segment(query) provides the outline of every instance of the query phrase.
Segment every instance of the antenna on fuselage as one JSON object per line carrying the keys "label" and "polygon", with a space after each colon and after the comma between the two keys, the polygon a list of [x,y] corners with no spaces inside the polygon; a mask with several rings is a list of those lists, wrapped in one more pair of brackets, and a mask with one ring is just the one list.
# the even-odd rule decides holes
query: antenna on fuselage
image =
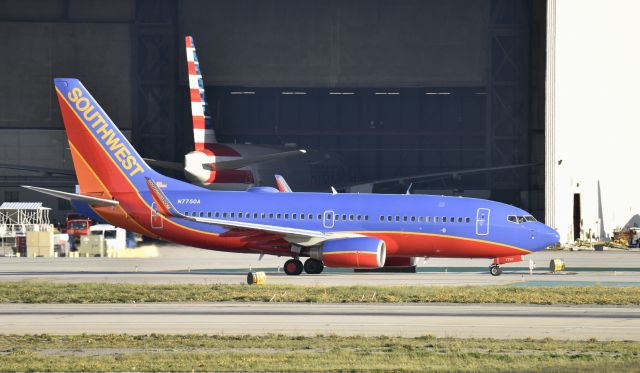
{"label": "antenna on fuselage", "polygon": [[334,195],[338,194],[337,190],[332,186],[331,185],[331,190],[333,195]]}
{"label": "antenna on fuselage", "polygon": [[410,192],[413,185],[413,181],[408,187],[405,194],[408,195],[412,194]]}

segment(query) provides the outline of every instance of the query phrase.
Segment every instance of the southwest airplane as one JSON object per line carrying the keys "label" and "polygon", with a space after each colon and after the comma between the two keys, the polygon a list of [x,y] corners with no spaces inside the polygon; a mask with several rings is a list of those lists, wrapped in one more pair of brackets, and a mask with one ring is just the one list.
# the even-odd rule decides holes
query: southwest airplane
{"label": "southwest airplane", "polygon": [[279,192],[275,188],[257,187],[242,191],[213,191],[161,175],[148,166],[78,79],[55,79],[55,86],[74,164],[82,194],[57,192],[59,197],[86,202],[101,217],[112,224],[146,235],[205,249],[244,253],[256,253],[291,257],[283,266],[288,275],[297,275],[304,271],[310,274],[320,273],[325,266],[360,269],[379,268],[398,259],[416,257],[487,258],[494,259],[489,271],[493,276],[501,273],[500,264],[522,260],[522,255],[543,249],[558,242],[559,236],[556,231],[537,221],[527,211],[508,205],[483,199],[421,195],[400,195]]}

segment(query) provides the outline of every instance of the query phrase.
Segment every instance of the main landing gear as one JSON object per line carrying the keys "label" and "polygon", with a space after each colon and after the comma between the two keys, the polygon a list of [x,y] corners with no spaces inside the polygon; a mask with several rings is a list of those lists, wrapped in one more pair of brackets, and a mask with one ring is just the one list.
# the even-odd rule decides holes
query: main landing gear
{"label": "main landing gear", "polygon": [[322,261],[316,259],[310,258],[305,261],[304,266],[298,258],[294,258],[286,261],[284,265],[284,272],[288,275],[300,275],[304,269],[305,272],[309,274],[319,274],[323,272],[324,266]]}
{"label": "main landing gear", "polygon": [[489,268],[489,270],[490,274],[494,276],[498,276],[502,274],[502,269],[496,264],[492,264]]}

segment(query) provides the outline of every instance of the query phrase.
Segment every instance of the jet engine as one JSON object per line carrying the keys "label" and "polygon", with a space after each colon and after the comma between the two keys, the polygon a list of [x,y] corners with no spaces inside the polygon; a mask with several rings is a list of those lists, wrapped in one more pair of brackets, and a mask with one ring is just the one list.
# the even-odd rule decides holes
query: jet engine
{"label": "jet engine", "polygon": [[310,248],[309,257],[322,261],[325,266],[337,268],[379,268],[384,265],[386,258],[386,247],[385,242],[377,238],[365,237],[355,237],[351,238],[343,238],[326,241],[321,245]]}

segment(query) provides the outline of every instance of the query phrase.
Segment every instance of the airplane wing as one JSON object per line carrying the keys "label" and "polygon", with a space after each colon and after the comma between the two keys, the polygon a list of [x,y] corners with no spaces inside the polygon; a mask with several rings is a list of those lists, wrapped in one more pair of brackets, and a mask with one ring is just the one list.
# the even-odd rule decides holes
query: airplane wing
{"label": "airplane wing", "polygon": [[47,175],[53,175],[74,176],[76,175],[74,170],[61,169],[51,168],[36,166],[22,165],[12,164],[0,163],[0,168],[18,170],[35,172],[40,173]]}
{"label": "airplane wing", "polygon": [[289,186],[287,182],[285,180],[283,176],[276,174],[275,177],[278,188],[280,192],[292,192],[292,190]]}
{"label": "airplane wing", "polygon": [[222,170],[237,169],[254,164],[299,155],[306,154],[306,150],[302,149],[297,150],[283,152],[266,154],[253,157],[245,157],[236,160],[222,161],[209,164],[203,164],[203,168],[207,170],[220,171]]}
{"label": "airplane wing", "polygon": [[385,179],[381,179],[355,184],[345,185],[338,188],[341,189],[359,189],[374,184],[378,184],[397,181],[397,182],[412,181],[424,179],[453,177],[455,178],[464,175],[474,174],[488,172],[492,172],[511,169],[538,166],[543,164],[541,163],[527,163],[525,164],[521,164],[502,166],[479,168],[444,172],[420,174]]}
{"label": "airplane wing", "polygon": [[242,229],[282,235],[285,240],[296,243],[305,244],[316,244],[331,238],[335,238],[336,236],[319,231],[302,229],[287,227],[228,220],[206,218],[186,215],[177,210],[167,197],[160,189],[152,179],[146,178],[147,185],[155,202],[159,212],[168,217],[174,217],[197,222],[219,226],[229,229]]}
{"label": "airplane wing", "polygon": [[75,200],[77,201],[81,201],[93,206],[112,206],[117,205],[120,203],[115,200],[106,199],[78,194],[59,191],[45,188],[24,185],[21,187],[31,190],[63,199],[71,201]]}

